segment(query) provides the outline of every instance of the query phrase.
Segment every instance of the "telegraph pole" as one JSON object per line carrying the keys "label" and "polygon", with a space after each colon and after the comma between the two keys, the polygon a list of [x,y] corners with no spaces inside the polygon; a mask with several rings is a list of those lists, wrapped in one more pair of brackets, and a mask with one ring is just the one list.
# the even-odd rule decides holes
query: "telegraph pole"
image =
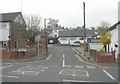
{"label": "telegraph pole", "polygon": [[48,52],[48,45],[47,47],[48,40],[47,39],[49,38],[47,38],[46,25],[46,20],[48,19],[44,19],[44,24],[45,36],[45,41],[46,45],[45,43],[46,49],[46,55]]}
{"label": "telegraph pole", "polygon": [[22,12],[22,0],[21,1],[21,14]]}
{"label": "telegraph pole", "polygon": [[86,50],[86,33],[85,24],[86,26],[85,21],[85,2],[83,2],[83,16],[84,26],[83,24],[84,32],[84,56],[86,56],[86,52],[85,54]]}

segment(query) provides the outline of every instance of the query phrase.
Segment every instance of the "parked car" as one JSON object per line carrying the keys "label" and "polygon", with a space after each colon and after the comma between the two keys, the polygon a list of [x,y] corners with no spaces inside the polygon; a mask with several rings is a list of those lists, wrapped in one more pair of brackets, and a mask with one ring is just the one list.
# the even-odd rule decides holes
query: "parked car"
{"label": "parked car", "polygon": [[75,41],[73,44],[74,47],[76,47],[80,46],[80,41]]}

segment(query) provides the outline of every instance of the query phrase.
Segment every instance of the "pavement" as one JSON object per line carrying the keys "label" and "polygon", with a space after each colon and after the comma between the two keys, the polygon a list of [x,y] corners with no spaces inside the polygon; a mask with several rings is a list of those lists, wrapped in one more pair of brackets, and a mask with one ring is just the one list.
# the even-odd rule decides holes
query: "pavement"
{"label": "pavement", "polygon": [[[4,58],[2,59],[2,63],[22,63],[29,62],[27,63],[31,62],[29,63],[34,62],[38,62],[36,61],[40,62],[39,61],[47,59],[50,55],[50,53],[52,49],[52,47],[55,45],[50,44],[52,45],[48,45],[48,53],[47,55],[46,50],[44,50],[38,55],[40,56],[36,55],[37,56],[23,58],[15,59]],[[86,56],[84,56],[84,49],[80,47],[72,47],[72,50],[79,56],[81,57],[79,58],[83,58],[82,59],[85,63],[98,66],[111,67],[118,67],[118,63],[96,63],[94,59],[94,58],[91,57],[88,52],[85,52]]]}
{"label": "pavement", "polygon": [[38,55],[30,57],[20,58],[13,59],[7,58],[2,58],[2,63],[22,63],[29,62],[27,63],[31,62],[35,62],[39,61],[44,60],[49,56],[49,53],[51,49],[49,49],[53,46],[52,45],[48,45],[48,53],[46,53],[46,49],[45,49],[41,52],[39,53],[39,57]]}
{"label": "pavement", "polygon": [[[59,46],[53,45],[49,50],[49,55],[45,60],[37,62],[27,63],[13,63],[7,64],[9,63],[3,63],[1,67],[0,66],[0,70],[2,70],[2,74],[0,74],[1,77],[3,82],[39,82],[64,82],[64,84],[72,84],[68,82],[79,82],[81,83],[86,82],[90,84],[94,84],[91,82],[97,83],[95,82],[100,82],[103,84],[107,82],[109,84],[111,84],[108,82],[117,82],[118,80],[118,69],[116,68],[103,67],[99,66],[92,65],[93,63],[90,64],[90,62],[87,63],[86,61],[81,59],[82,57],[79,59],[78,60],[78,55],[74,52],[71,46]],[[43,54],[45,54],[44,52]]]}

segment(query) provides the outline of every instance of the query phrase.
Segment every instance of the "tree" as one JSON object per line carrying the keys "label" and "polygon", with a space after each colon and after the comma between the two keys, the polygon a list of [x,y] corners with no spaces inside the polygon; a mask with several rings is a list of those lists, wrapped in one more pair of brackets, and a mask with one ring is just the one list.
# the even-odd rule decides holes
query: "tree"
{"label": "tree", "polygon": [[60,22],[56,19],[53,19],[51,18],[48,23],[49,28],[54,29],[58,27],[58,22]]}
{"label": "tree", "polygon": [[108,53],[109,51],[109,45],[111,42],[111,38],[112,34],[109,32],[104,33],[106,34],[101,35],[101,36],[100,40],[104,47],[105,51],[107,51],[107,44],[108,46]]}
{"label": "tree", "polygon": [[40,16],[36,15],[31,15],[29,16],[24,16],[26,22],[26,26],[27,26],[25,31],[25,35],[24,35],[26,39],[28,39],[33,42],[34,42],[35,35],[40,32],[40,31],[42,27],[42,18]]}
{"label": "tree", "polygon": [[100,35],[104,34],[108,29],[111,25],[110,24],[109,22],[102,21],[100,25],[98,26],[97,31]]}
{"label": "tree", "polygon": [[28,16],[25,16],[26,26],[27,24],[27,29],[29,30],[36,31],[34,32],[40,31],[40,30],[42,27],[42,18],[40,16],[36,15],[32,15]]}

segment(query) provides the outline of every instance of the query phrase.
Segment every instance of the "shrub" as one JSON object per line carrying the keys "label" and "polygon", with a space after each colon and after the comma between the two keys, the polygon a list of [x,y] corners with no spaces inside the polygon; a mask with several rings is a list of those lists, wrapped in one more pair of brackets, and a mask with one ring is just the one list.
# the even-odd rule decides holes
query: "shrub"
{"label": "shrub", "polygon": [[105,50],[103,49],[99,49],[99,52],[105,52]]}

